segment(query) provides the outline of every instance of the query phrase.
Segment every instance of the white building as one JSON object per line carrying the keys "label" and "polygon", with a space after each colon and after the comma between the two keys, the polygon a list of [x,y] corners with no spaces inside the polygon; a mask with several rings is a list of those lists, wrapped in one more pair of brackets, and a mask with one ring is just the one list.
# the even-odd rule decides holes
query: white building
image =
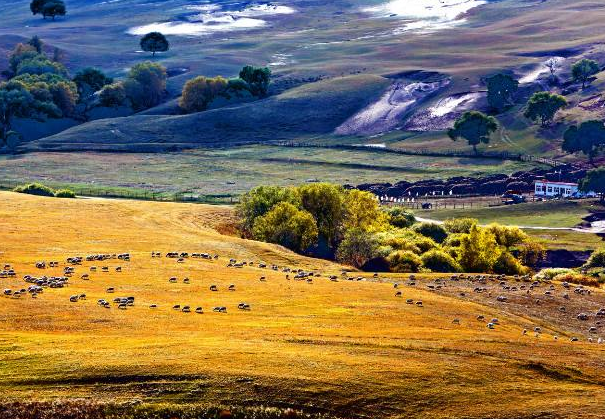
{"label": "white building", "polygon": [[535,181],[535,196],[552,197],[558,196],[565,197],[569,197],[578,192],[578,184],[576,183],[557,182],[543,181]]}

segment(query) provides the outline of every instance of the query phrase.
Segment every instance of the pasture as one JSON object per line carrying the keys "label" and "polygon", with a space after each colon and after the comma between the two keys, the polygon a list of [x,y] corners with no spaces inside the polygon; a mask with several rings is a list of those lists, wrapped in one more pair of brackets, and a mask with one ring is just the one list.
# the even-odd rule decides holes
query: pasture
{"label": "pasture", "polygon": [[[34,299],[27,292],[19,297],[0,296],[0,399],[4,402],[84,398],[89,401],[122,403],[137,400],[141,410],[162,406],[184,411],[194,405],[250,409],[260,406],[288,408],[329,417],[501,418],[538,417],[600,418],[604,412],[605,346],[596,342],[605,334],[597,313],[605,304],[605,294],[600,290],[565,289],[561,284],[532,284],[531,280],[467,276],[453,280],[447,275],[379,275],[351,272],[343,276],[339,264],[299,256],[279,247],[219,234],[232,230],[234,219],[229,207],[91,199],[65,200],[0,193],[0,263],[14,269],[15,277],[0,278],[0,288],[13,291],[29,286],[22,277],[62,276],[66,266],[75,269],[65,288],[47,288]],[[129,253],[130,261],[113,258],[68,264],[67,257]],[[167,252],[206,252],[219,258],[166,258]],[[113,298],[134,296],[134,304],[119,309]],[[299,280],[284,267],[321,275]],[[228,308],[226,313],[212,312],[219,305]],[[108,300],[110,309],[97,304],[100,299]],[[237,309],[242,301],[250,305],[250,310]],[[579,313],[586,313],[589,320],[577,320]],[[58,267],[48,267],[49,261],[59,261]],[[194,312],[202,306],[204,314]]]}

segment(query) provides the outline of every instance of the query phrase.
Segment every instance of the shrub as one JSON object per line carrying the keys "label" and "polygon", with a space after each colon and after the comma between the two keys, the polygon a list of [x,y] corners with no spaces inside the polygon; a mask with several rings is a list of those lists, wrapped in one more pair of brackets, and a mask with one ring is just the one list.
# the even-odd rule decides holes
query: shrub
{"label": "shrub", "polygon": [[472,226],[478,224],[478,220],[473,218],[451,218],[446,220],[445,220],[443,225],[445,229],[448,233],[454,233],[452,234],[461,233],[469,233]]}
{"label": "shrub", "polygon": [[441,250],[434,249],[424,253],[421,257],[422,263],[424,267],[429,269],[434,272],[461,272],[461,267],[458,262],[455,261],[453,257]]}
{"label": "shrub", "polygon": [[442,243],[447,237],[447,232],[443,226],[435,223],[431,223],[423,222],[425,223],[416,224],[413,228],[414,231],[424,236],[432,239],[438,243]]}
{"label": "shrub", "polygon": [[535,266],[546,257],[546,250],[544,246],[539,243],[533,241],[529,241],[524,243],[519,246],[519,258],[524,265],[533,267]]}
{"label": "shrub", "polygon": [[604,268],[605,266],[605,249],[598,249],[593,252],[590,257],[586,264],[583,266],[586,268]]}
{"label": "shrub", "polygon": [[534,277],[534,279],[539,280],[551,280],[559,275],[569,274],[573,274],[575,272],[571,269],[565,268],[546,268],[537,273]]}
{"label": "shrub", "polygon": [[407,210],[400,207],[391,207],[385,211],[388,217],[388,222],[395,227],[400,228],[405,228],[410,227],[417,221],[413,213],[413,212]]}
{"label": "shrub", "polygon": [[75,198],[76,196],[74,192],[70,190],[66,189],[60,189],[62,190],[57,190],[54,195],[55,197],[60,198]]}
{"label": "shrub", "polygon": [[591,277],[581,274],[573,272],[563,273],[558,275],[553,278],[555,281],[564,282],[594,287],[600,287],[601,284],[598,278]]}
{"label": "shrub", "polygon": [[15,192],[28,194],[42,196],[54,197],[55,193],[53,189],[38,183],[32,183],[30,184],[24,185],[16,187],[13,191]]}
{"label": "shrub", "polygon": [[422,265],[422,260],[419,256],[414,253],[410,251],[394,251],[387,259],[389,262],[391,271],[401,273],[413,272],[417,272],[421,269]]}
{"label": "shrub", "polygon": [[227,80],[221,77],[209,78],[202,76],[198,76],[186,82],[183,88],[181,97],[179,101],[179,105],[185,112],[189,113],[198,112],[206,110],[209,104],[218,96],[222,94],[226,91],[228,85]]}
{"label": "shrub", "polygon": [[486,227],[486,230],[493,234],[496,240],[497,244],[506,248],[509,249],[514,246],[521,244],[529,240],[529,237],[519,228],[515,226],[505,226],[495,223],[493,223]]}
{"label": "shrub", "polygon": [[246,66],[239,72],[239,77],[247,83],[252,94],[256,96],[263,97],[267,96],[271,75],[271,70],[265,66],[264,68],[250,66]]}
{"label": "shrub", "polygon": [[148,62],[145,62],[134,65],[130,70],[127,79],[123,82],[127,97],[130,98],[135,109],[146,109],[157,105],[161,102],[166,90],[166,83],[167,77],[166,68],[159,64]]}
{"label": "shrub", "polygon": [[502,251],[498,245],[494,236],[491,232],[477,226],[473,226],[468,234],[464,235],[461,239],[460,246],[458,252],[458,261],[466,272],[476,272],[478,273],[491,272]]}
{"label": "shrub", "polygon": [[99,97],[100,102],[103,106],[110,107],[117,107],[123,105],[126,99],[126,94],[125,89],[122,83],[115,83],[104,86],[100,92]]}
{"label": "shrub", "polygon": [[499,274],[514,275],[519,275],[524,274],[529,270],[521,264],[513,255],[508,252],[502,252],[494,264],[493,269],[494,272]]}

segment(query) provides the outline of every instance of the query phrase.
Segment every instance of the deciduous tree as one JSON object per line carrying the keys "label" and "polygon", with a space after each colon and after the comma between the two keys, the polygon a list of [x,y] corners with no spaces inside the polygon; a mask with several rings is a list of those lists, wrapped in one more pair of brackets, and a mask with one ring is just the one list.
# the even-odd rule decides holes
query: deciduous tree
{"label": "deciduous tree", "polygon": [[140,46],[142,50],[148,52],[152,52],[152,56],[155,56],[156,52],[164,52],[168,51],[170,46],[168,41],[162,33],[158,32],[152,32],[143,36],[140,41]]}
{"label": "deciduous tree", "polygon": [[533,121],[540,121],[541,127],[546,127],[552,123],[557,112],[562,109],[567,105],[567,101],[563,96],[547,92],[538,92],[533,94],[529,100],[525,111],[524,116]]}
{"label": "deciduous tree", "polygon": [[493,117],[489,116],[477,111],[467,111],[460,118],[455,121],[454,127],[448,130],[448,136],[454,141],[459,138],[463,138],[468,141],[468,144],[472,146],[476,154],[477,152],[477,146],[482,143],[488,144],[490,140],[490,135],[498,129],[498,121]]}

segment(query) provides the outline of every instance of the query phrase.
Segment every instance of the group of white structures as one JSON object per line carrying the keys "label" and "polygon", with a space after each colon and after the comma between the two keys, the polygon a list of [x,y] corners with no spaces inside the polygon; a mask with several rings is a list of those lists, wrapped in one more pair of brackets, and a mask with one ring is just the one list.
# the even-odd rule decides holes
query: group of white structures
{"label": "group of white structures", "polygon": [[[584,193],[579,191],[579,187],[578,183],[560,182],[541,180],[535,182],[534,194],[538,197],[555,198],[553,197],[571,198],[596,197],[596,193],[591,192]],[[439,196],[453,196],[452,190],[447,193],[443,191],[435,191],[422,195],[417,192],[414,196],[410,191],[407,197],[395,197],[384,195],[377,198],[382,202],[405,203],[414,203],[420,198],[425,198]]]}

